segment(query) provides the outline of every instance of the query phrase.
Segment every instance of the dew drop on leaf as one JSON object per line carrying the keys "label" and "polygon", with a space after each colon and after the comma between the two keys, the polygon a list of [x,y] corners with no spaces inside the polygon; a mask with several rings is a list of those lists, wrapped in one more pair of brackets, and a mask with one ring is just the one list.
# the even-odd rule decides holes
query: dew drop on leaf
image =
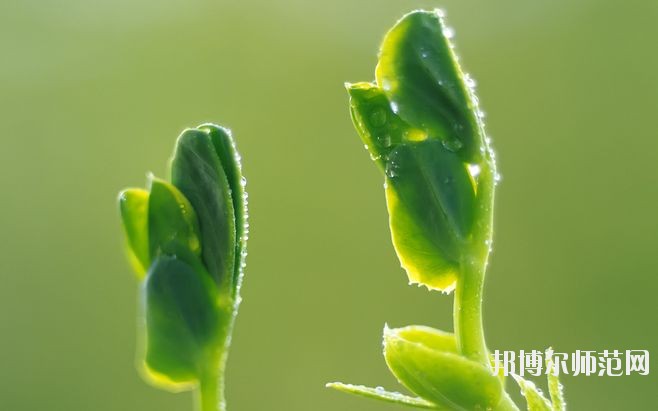
{"label": "dew drop on leaf", "polygon": [[454,139],[444,140],[442,143],[444,147],[448,150],[452,152],[456,152],[460,150],[463,146],[463,144],[460,139],[455,138]]}

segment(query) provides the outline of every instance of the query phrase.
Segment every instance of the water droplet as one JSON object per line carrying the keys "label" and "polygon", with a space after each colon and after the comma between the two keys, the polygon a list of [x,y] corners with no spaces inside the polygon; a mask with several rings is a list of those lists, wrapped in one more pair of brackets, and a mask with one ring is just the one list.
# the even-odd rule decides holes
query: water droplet
{"label": "water droplet", "polygon": [[494,175],[494,182],[497,186],[502,179],[502,175],[496,172]]}
{"label": "water droplet", "polygon": [[486,113],[483,111],[479,109],[476,112],[477,116],[481,119],[484,119],[486,117]]}
{"label": "water droplet", "polygon": [[455,33],[454,29],[450,27],[444,27],[442,31],[443,35],[448,39],[452,39],[454,37]]}
{"label": "water droplet", "polygon": [[243,187],[245,187],[247,183],[247,181],[245,177],[242,177],[240,181],[240,185]]}
{"label": "water droplet", "polygon": [[391,160],[387,162],[386,167],[386,175],[390,178],[394,178],[398,177],[400,169],[400,168],[399,164],[393,160]]}
{"label": "water droplet", "polygon": [[481,170],[480,166],[476,164],[469,164],[468,167],[469,172],[473,178],[475,178],[480,174]]}
{"label": "water droplet", "polygon": [[392,142],[391,137],[389,134],[382,134],[377,137],[377,139],[380,145],[387,148],[391,146]]}
{"label": "water droplet", "polygon": [[456,152],[460,150],[463,146],[463,143],[458,139],[456,138],[448,140],[444,140],[442,143],[444,147],[448,150],[452,152]]}
{"label": "water droplet", "polygon": [[476,82],[469,74],[465,74],[464,77],[465,82],[468,87],[472,89],[475,88],[476,84]]}
{"label": "water droplet", "polygon": [[390,107],[392,111],[396,114],[398,114],[399,111],[399,107],[397,103],[395,102],[390,102]]}
{"label": "water droplet", "polygon": [[387,115],[384,109],[382,108],[377,108],[371,112],[370,117],[370,124],[374,127],[380,127],[385,125],[387,121]]}

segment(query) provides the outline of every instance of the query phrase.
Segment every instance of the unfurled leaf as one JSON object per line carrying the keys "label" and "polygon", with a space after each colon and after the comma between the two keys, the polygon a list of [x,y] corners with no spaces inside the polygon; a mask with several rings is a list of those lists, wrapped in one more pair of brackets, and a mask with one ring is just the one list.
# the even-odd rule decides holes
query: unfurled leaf
{"label": "unfurled leaf", "polygon": [[391,403],[425,409],[445,410],[447,411],[448,409],[439,405],[432,403],[421,398],[408,396],[397,392],[389,392],[380,387],[373,388],[361,385],[346,384],[338,382],[327,384],[327,387],[335,389],[339,391],[362,396],[368,398],[376,399]]}
{"label": "unfurled leaf", "polygon": [[386,164],[386,196],[393,243],[403,266],[406,270],[411,282],[423,284],[432,289],[446,290],[452,287],[457,278],[461,259],[466,250],[473,221],[473,213],[475,205],[475,194],[471,179],[465,166],[455,154],[445,149],[439,141],[427,140],[398,146],[389,154]]}
{"label": "unfurled leaf", "polygon": [[[375,83],[360,83],[347,85],[350,96],[350,110],[355,127],[375,162],[385,174],[387,201],[393,242],[402,266],[407,272],[410,282],[424,285],[431,289],[446,291],[453,289],[462,271],[461,263],[473,253],[473,241],[483,242],[490,234],[491,189],[481,190],[485,195],[479,197],[479,189],[493,186],[492,167],[476,102],[465,75],[461,71],[449,41],[444,34],[445,27],[438,12],[417,11],[404,16],[385,37],[381,48]],[[478,175],[481,170],[487,178],[480,181]]]}
{"label": "unfurled leaf", "polygon": [[406,15],[387,33],[381,47],[376,73],[377,84],[384,92],[398,116],[413,127],[421,129],[431,136],[439,139],[448,147],[454,150],[466,162],[477,162],[481,157],[480,149],[483,143],[473,103],[465,77],[459,66],[449,40],[445,34],[446,30],[439,12],[416,11]]}

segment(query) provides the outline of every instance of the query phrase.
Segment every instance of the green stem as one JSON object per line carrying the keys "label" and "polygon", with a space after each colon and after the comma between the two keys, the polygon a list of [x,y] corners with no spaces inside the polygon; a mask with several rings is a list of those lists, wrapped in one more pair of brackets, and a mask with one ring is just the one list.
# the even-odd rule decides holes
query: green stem
{"label": "green stem", "polygon": [[226,361],[226,349],[216,355],[211,356],[212,360],[207,362],[207,370],[204,372],[199,384],[196,397],[197,411],[226,411],[225,386],[224,372]]}
{"label": "green stem", "polygon": [[479,260],[470,257],[461,262],[462,272],[455,291],[454,316],[455,334],[457,338],[461,354],[490,368],[490,363],[484,335],[482,317],[482,294],[484,278],[484,266]]}
{"label": "green stem", "polygon": [[224,386],[223,379],[217,375],[219,373],[207,373],[200,382],[197,394],[197,409],[200,411],[225,411]]}

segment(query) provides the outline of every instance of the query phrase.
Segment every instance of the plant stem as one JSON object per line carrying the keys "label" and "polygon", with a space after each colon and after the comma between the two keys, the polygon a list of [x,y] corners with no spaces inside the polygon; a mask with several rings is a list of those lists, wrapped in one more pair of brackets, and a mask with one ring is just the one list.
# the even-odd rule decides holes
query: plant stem
{"label": "plant stem", "polygon": [[208,362],[208,368],[201,379],[199,385],[196,398],[197,411],[226,411],[224,372],[224,365],[226,361],[226,355],[221,353],[215,358],[219,357],[218,360]]}
{"label": "plant stem", "polygon": [[457,338],[461,354],[490,368],[490,363],[486,346],[482,322],[482,295],[484,275],[484,265],[476,259],[469,257],[462,262],[462,274],[457,283],[454,304],[454,316],[455,334]]}

